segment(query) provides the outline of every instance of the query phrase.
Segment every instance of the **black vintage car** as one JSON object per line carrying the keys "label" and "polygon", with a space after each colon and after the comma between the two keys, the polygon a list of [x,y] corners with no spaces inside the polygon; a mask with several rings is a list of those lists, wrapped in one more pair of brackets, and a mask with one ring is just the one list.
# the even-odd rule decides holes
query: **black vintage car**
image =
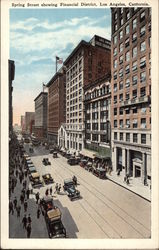
{"label": "black vintage car", "polygon": [[41,181],[40,176],[38,172],[34,173],[33,172],[30,176],[30,178],[31,184],[33,188],[39,188],[43,186],[43,182]]}
{"label": "black vintage car", "polygon": [[68,164],[71,165],[77,165],[77,161],[75,157],[71,158],[70,157],[67,161]]}
{"label": "black vintage car", "polygon": [[50,173],[47,174],[43,175],[42,174],[43,179],[45,183],[45,184],[49,184],[54,183],[54,182],[53,178],[52,178]]}
{"label": "black vintage car", "polygon": [[55,150],[53,153],[53,158],[57,158],[57,152]]}
{"label": "black vintage car", "polygon": [[93,174],[101,179],[106,179],[106,170],[102,168],[94,168],[92,172]]}
{"label": "black vintage car", "polygon": [[65,190],[67,194],[71,201],[75,199],[80,198],[80,193],[75,187],[74,182],[70,179],[68,179],[64,181],[64,187],[63,185],[64,192]]}
{"label": "black vintage car", "polygon": [[45,166],[50,165],[51,165],[51,163],[48,158],[43,158],[42,162]]}
{"label": "black vintage car", "polygon": [[48,212],[48,211],[53,209],[55,206],[54,205],[53,198],[50,196],[45,196],[40,200],[41,210],[44,215]]}

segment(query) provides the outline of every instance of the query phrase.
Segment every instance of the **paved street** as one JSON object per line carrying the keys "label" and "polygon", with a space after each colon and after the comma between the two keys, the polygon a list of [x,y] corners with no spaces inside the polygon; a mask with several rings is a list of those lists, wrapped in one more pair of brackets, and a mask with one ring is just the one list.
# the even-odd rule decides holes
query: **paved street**
{"label": "paved street", "polygon": [[[151,233],[150,232],[151,225],[150,224],[150,207],[151,203],[145,200],[131,192],[108,180],[101,180],[85,170],[78,165],[74,166],[67,165],[67,159],[60,155],[56,158],[53,158],[42,146],[35,148],[35,150],[31,157],[34,164],[40,174],[50,173],[55,181],[52,185],[54,191],[55,189],[55,183],[61,183],[62,187],[64,179],[71,178],[75,174],[79,182],[77,188],[81,194],[81,199],[73,201],[70,201],[66,194],[62,191],[60,195],[54,194],[54,203],[62,210],[62,220],[67,232],[67,236],[70,238],[92,239],[90,238],[116,238],[114,239],[123,238],[149,238]],[[39,191],[41,198],[45,193],[45,189],[51,185],[45,186],[39,189],[34,189],[29,201],[27,214],[30,213],[32,218],[32,231],[31,238],[48,238],[47,230],[43,216],[41,215],[39,220],[36,217],[37,206],[35,200],[35,193]],[[10,237],[19,238],[26,237],[26,233],[22,226],[22,223],[18,220],[22,220],[23,210],[20,219],[17,219],[15,215],[10,215]],[[51,162],[51,166],[43,166],[42,161],[43,157],[48,157]],[[19,186],[19,181],[15,190],[16,194],[20,193]],[[29,145],[25,144],[26,151],[28,152]]]}

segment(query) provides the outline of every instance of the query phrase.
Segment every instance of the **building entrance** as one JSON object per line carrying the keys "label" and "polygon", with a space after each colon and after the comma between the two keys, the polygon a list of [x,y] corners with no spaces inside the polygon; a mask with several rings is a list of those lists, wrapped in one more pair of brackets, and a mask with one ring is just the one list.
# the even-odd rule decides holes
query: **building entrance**
{"label": "building entrance", "polygon": [[135,177],[141,177],[141,167],[135,165]]}

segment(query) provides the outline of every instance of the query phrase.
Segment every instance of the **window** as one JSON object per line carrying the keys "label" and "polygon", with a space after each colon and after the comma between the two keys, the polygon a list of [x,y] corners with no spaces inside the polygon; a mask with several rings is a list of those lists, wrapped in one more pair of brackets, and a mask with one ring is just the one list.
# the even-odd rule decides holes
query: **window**
{"label": "window", "polygon": [[127,100],[129,100],[130,95],[128,94],[130,93],[126,93],[125,98]]}
{"label": "window", "polygon": [[146,128],[146,118],[141,118],[141,128]]}
{"label": "window", "polygon": [[129,142],[130,142],[130,133],[126,133],[126,141]]}
{"label": "window", "polygon": [[113,40],[115,45],[117,42],[117,36],[114,36]]}
{"label": "window", "polygon": [[117,108],[114,108],[114,115],[117,115]]}
{"label": "window", "polygon": [[132,51],[132,56],[133,58],[137,56],[137,47],[134,47]]}
{"label": "window", "polygon": [[137,61],[135,61],[134,63],[133,61],[132,67],[132,71],[133,71],[137,70]]}
{"label": "window", "polygon": [[94,112],[93,111],[92,116],[93,121],[94,119],[98,119],[98,112]]}
{"label": "window", "polygon": [[146,144],[146,134],[141,134],[141,142],[142,144]]}
{"label": "window", "polygon": [[119,97],[120,102],[124,101],[123,100],[123,94],[120,94]]}
{"label": "window", "polygon": [[115,71],[113,76],[115,81],[117,78],[117,72],[116,73]]}
{"label": "window", "polygon": [[119,121],[120,127],[121,128],[123,128],[123,120],[121,120]]}
{"label": "window", "polygon": [[119,110],[119,114],[122,115],[123,115],[123,108],[120,108]]}
{"label": "window", "polygon": [[123,18],[121,18],[120,20],[120,24],[122,27],[123,23]]}
{"label": "window", "polygon": [[133,142],[136,143],[138,142],[138,134],[137,133],[133,133]]}
{"label": "window", "polygon": [[146,72],[144,71],[145,72],[141,72],[140,75],[140,81],[141,83],[146,81]]}
{"label": "window", "polygon": [[114,128],[118,127],[117,126],[117,120],[114,120]]}
{"label": "window", "polygon": [[123,133],[120,133],[120,140],[123,140]]}
{"label": "window", "polygon": [[134,30],[137,26],[137,19],[135,18],[132,23],[132,27]]}
{"label": "window", "polygon": [[114,68],[117,68],[117,60],[114,60]]}
{"label": "window", "polygon": [[86,129],[88,129],[89,131],[90,127],[90,123],[87,123],[86,125]]}
{"label": "window", "polygon": [[126,128],[130,128],[130,119],[126,119]]}
{"label": "window", "polygon": [[117,96],[118,95],[114,96],[114,104],[118,103],[117,102]]}
{"label": "window", "polygon": [[137,84],[138,79],[137,75],[134,75],[132,78],[132,84],[135,85]]}
{"label": "window", "polygon": [[140,29],[140,37],[144,35],[145,35],[145,26],[142,26]]}
{"label": "window", "polygon": [[145,56],[141,58],[140,61],[140,68],[144,68],[146,65],[146,57]]}
{"label": "window", "polygon": [[137,128],[137,119],[133,119],[133,128]]}
{"label": "window", "polygon": [[107,130],[107,126],[106,125],[108,124],[104,123],[101,123],[100,125],[100,129],[103,130],[107,131],[105,130]]}
{"label": "window", "polygon": [[122,54],[119,58],[119,64],[122,64],[123,62],[123,56]]}
{"label": "window", "polygon": [[114,15],[114,19],[117,20],[117,12],[115,12]]}
{"label": "window", "polygon": [[127,75],[130,71],[130,66],[128,64],[125,68],[125,72]]}
{"label": "window", "polygon": [[123,82],[122,80],[119,84],[119,90],[122,90],[123,88]]}
{"label": "window", "polygon": [[149,46],[151,49],[151,37],[149,37]]}
{"label": "window", "polygon": [[123,37],[123,30],[121,30],[119,34],[119,38],[122,39]]}
{"label": "window", "polygon": [[146,42],[144,40],[140,45],[140,51],[142,52],[146,50]]}
{"label": "window", "polygon": [[123,8],[120,8],[120,12],[122,15],[123,11]]}
{"label": "window", "polygon": [[101,142],[108,142],[107,137],[107,135],[101,135],[100,138]]}
{"label": "window", "polygon": [[128,108],[126,108],[125,111],[126,114],[129,114],[130,113],[130,109]]}
{"label": "window", "polygon": [[140,96],[142,97],[146,95],[146,88],[144,87],[143,86],[140,90]]}
{"label": "window", "polygon": [[128,34],[129,34],[129,25],[127,25],[125,29],[125,33]]}
{"label": "window", "polygon": [[142,22],[145,18],[145,11],[143,11],[140,15],[140,22]]}
{"label": "window", "polygon": [[90,134],[86,133],[86,139],[91,139],[91,138]]}
{"label": "window", "polygon": [[94,141],[98,141],[98,135],[97,134],[93,134],[92,137],[93,142]]}
{"label": "window", "polygon": [[133,90],[133,99],[136,99],[137,97],[137,89]]}
{"label": "window", "polygon": [[142,107],[141,109],[141,113],[144,114],[146,114],[146,107]]}
{"label": "window", "polygon": [[123,69],[120,69],[119,72],[119,76],[122,77],[123,77]]}
{"label": "window", "polygon": [[137,33],[135,33],[137,32],[133,33],[132,38],[132,42],[138,41],[137,40]]}
{"label": "window", "polygon": [[114,56],[117,55],[117,48],[114,48],[114,53],[113,54]]}
{"label": "window", "polygon": [[114,92],[118,91],[117,90],[117,83],[115,83],[114,86]]}
{"label": "window", "polygon": [[98,123],[92,123],[92,130],[98,130]]}
{"label": "window", "polygon": [[133,114],[137,114],[138,110],[137,107],[133,107]]}
{"label": "window", "polygon": [[116,32],[117,28],[117,24],[114,25],[114,29]]}
{"label": "window", "polygon": [[125,41],[125,48],[129,46],[130,42],[130,39],[128,37]]}
{"label": "window", "polygon": [[125,86],[126,88],[130,87],[130,80],[128,79],[126,79]]}
{"label": "window", "polygon": [[127,12],[126,15],[126,19],[127,21],[130,17],[130,12]]}
{"label": "window", "polygon": [[119,46],[119,52],[122,52],[123,50],[123,44],[122,42]]}
{"label": "window", "polygon": [[117,140],[117,132],[114,132],[114,140]]}
{"label": "window", "polygon": [[126,61],[130,61],[130,51],[128,51],[125,55],[125,59]]}

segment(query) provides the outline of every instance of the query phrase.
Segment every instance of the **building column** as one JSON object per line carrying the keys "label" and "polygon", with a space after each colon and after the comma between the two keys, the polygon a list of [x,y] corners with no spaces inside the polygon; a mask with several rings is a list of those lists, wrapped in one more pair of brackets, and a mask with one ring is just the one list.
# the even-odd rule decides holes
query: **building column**
{"label": "building column", "polygon": [[142,163],[143,161],[142,166],[141,172],[142,176],[141,175],[142,178],[142,183],[145,185],[147,185],[147,154],[143,152],[142,155]]}
{"label": "building column", "polygon": [[124,148],[122,148],[122,170],[124,167],[125,174],[126,172],[126,163],[125,165],[126,161],[126,149]]}
{"label": "building column", "polygon": [[130,175],[131,174],[130,167],[130,153],[128,148],[127,151],[127,174]]}
{"label": "building column", "polygon": [[114,169],[116,172],[117,168],[117,149],[118,148],[114,147],[114,154],[113,152],[114,156]]}

